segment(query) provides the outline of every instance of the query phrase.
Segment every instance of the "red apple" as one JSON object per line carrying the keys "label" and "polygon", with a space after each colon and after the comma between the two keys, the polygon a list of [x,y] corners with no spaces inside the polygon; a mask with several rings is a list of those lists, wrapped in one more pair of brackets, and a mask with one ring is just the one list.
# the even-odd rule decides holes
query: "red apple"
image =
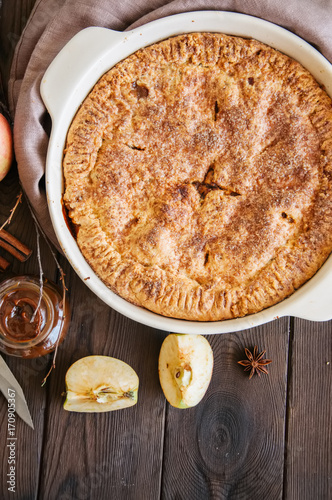
{"label": "red apple", "polygon": [[11,166],[13,159],[13,141],[11,128],[7,120],[4,115],[0,114],[0,181],[6,176]]}

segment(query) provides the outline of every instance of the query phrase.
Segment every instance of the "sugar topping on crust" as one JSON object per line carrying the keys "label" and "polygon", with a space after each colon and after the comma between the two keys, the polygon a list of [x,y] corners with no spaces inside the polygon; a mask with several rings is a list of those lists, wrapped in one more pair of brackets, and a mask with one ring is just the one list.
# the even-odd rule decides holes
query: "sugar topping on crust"
{"label": "sugar topping on crust", "polygon": [[257,41],[210,33],[195,33],[174,37],[140,50],[118,64],[102,77],[82,104],[69,129],[63,165],[65,181],[64,201],[70,218],[76,227],[77,241],[82,253],[96,273],[113,291],[129,301],[165,316],[204,321],[223,320],[257,312],[278,302],[291,294],[319,269],[332,250],[332,107],[330,98],[305,69],[292,59]]}

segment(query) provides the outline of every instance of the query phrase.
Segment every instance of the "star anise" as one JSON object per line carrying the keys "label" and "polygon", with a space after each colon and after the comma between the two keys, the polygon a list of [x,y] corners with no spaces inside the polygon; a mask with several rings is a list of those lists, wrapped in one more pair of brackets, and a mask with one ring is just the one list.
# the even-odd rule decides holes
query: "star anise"
{"label": "star anise", "polygon": [[262,359],[266,352],[265,350],[258,354],[258,348],[256,345],[252,354],[246,347],[245,352],[248,359],[246,360],[238,361],[238,364],[245,366],[245,371],[251,370],[250,373],[249,380],[252,378],[255,372],[260,376],[260,372],[267,374],[269,374],[265,366],[273,361],[269,359]]}

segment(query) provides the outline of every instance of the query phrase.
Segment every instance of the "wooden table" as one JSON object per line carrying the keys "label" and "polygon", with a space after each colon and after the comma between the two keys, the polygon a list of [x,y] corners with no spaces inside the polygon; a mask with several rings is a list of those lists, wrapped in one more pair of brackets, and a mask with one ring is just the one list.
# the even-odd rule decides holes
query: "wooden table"
{"label": "wooden table", "polygon": [[[167,333],[138,324],[115,312],[96,297],[78,277],[61,254],[59,260],[65,272],[72,310],[70,329],[66,339],[59,349],[56,367],[43,388],[41,383],[52,362],[52,356],[28,360],[5,356],[7,362],[23,387],[35,425],[34,431],[17,418],[16,425],[16,494],[7,491],[8,458],[7,437],[7,402],[0,396],[1,439],[1,499],[94,500],[155,500],[159,498],[175,500],[236,499],[297,499],[320,500],[332,498],[331,421],[331,322],[317,323],[291,318],[283,318],[248,331],[207,337],[214,351],[215,364],[211,384],[202,402],[192,409],[180,410],[171,407],[164,398],[158,379],[158,357],[160,346]],[[66,371],[73,362],[82,357],[91,354],[109,355],[124,360],[136,370],[140,380],[138,405],[128,409],[104,414],[86,414],[70,413],[63,410]],[[2,77],[5,89],[13,50],[35,0],[2,0],[0,25]],[[32,256],[24,265],[0,251],[11,263],[10,272],[1,273],[0,281],[11,274],[38,274],[35,227],[25,201],[19,207],[8,230],[34,249]],[[251,381],[237,361],[244,358],[244,347],[267,349],[267,356],[273,360],[269,368],[269,376],[254,377]],[[7,218],[19,191],[18,177],[15,167],[0,185],[0,224]],[[46,244],[41,242],[42,265],[47,278],[59,282],[59,274]]]}

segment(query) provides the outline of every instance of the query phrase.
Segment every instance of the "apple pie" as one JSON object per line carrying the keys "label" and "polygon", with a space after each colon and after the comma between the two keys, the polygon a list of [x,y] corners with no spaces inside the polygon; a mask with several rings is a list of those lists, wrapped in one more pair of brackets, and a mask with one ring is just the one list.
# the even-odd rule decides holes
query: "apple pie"
{"label": "apple pie", "polygon": [[314,275],[332,251],[332,100],[306,69],[289,57],[256,40],[210,33],[193,33],[173,37],[140,50],[119,63],[101,77],[82,104],[68,131],[63,163],[65,184],[64,203],[73,225],[78,246],[93,270],[110,289],[128,301],[164,316],[201,321],[225,320],[255,313],[286,298]]}

